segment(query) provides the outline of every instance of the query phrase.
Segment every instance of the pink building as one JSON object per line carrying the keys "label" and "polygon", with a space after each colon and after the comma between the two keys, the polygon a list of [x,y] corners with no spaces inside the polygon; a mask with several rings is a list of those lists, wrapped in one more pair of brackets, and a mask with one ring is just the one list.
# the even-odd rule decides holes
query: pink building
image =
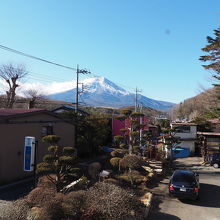
{"label": "pink building", "polygon": [[[122,135],[122,132],[121,134],[120,129],[125,129],[129,130],[131,127],[130,118],[127,118],[123,120],[119,120],[116,118],[112,118],[112,135],[113,137],[117,135]],[[138,120],[140,124],[144,124],[145,125],[143,129],[144,130],[149,130],[149,124],[148,126],[149,120],[150,119],[146,116],[142,116],[144,117],[138,118]]]}

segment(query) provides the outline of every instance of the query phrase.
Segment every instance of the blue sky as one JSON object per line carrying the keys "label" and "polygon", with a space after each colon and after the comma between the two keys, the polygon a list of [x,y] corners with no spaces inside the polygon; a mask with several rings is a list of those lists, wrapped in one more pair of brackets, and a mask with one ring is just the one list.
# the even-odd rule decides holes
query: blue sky
{"label": "blue sky", "polygon": [[[220,21],[220,1],[216,0],[111,0],[67,0],[63,1],[53,0],[7,0],[1,1],[0,12],[0,25],[1,29],[0,44],[18,50],[65,65],[74,67],[78,64],[83,68],[88,68],[92,72],[91,76],[97,75],[105,77],[132,92],[137,87],[142,90],[141,94],[154,99],[175,102],[177,103],[196,95],[201,91],[200,84],[206,88],[211,86],[210,74],[201,67],[202,63],[197,59],[203,54],[201,50],[206,44],[206,37],[213,34],[213,30],[219,27]],[[25,81],[36,81],[47,84],[53,81],[66,81],[75,79],[75,73],[70,71],[14,54],[0,49],[0,63],[3,64],[8,62],[23,63],[31,73]]]}

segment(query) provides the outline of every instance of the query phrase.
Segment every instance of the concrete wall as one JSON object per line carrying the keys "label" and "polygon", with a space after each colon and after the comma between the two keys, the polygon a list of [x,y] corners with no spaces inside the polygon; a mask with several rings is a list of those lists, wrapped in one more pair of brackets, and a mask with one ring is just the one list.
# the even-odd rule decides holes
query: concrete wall
{"label": "concrete wall", "polygon": [[[13,119],[13,124],[0,124],[0,161],[0,182],[8,182],[28,176],[34,174],[31,172],[23,172],[24,148],[24,140],[25,136],[31,136],[35,137],[38,142],[38,149],[37,162],[40,162],[44,154],[48,153],[47,148],[49,146],[41,141],[42,137],[42,126],[46,126],[48,125],[53,126],[54,135],[55,134],[61,137],[60,144],[62,146],[74,146],[74,142],[75,128],[72,124],[67,123],[55,117],[45,114],[40,114],[21,118]],[[55,122],[49,122],[45,123],[43,121],[57,121]],[[38,121],[41,120],[39,123],[35,123],[32,121]]]}
{"label": "concrete wall", "polygon": [[195,149],[195,142],[193,141],[181,141],[181,143],[179,145],[180,147],[189,149],[192,155],[193,153],[194,155]]}
{"label": "concrete wall", "polygon": [[197,137],[197,127],[195,126],[190,126],[190,132],[188,133],[181,133],[183,132],[179,133],[176,133],[175,136],[178,136],[182,139],[196,139]]}

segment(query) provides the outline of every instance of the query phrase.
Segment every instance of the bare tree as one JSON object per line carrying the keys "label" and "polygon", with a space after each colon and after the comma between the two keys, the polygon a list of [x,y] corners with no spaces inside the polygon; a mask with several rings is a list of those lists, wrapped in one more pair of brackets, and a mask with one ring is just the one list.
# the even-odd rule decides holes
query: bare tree
{"label": "bare tree", "polygon": [[29,108],[34,108],[36,105],[37,101],[43,98],[44,98],[44,93],[43,95],[42,91],[35,89],[28,89],[30,90],[26,90],[24,93],[26,97],[30,99],[29,102]]}
{"label": "bare tree", "polygon": [[12,108],[15,101],[16,91],[17,87],[19,86],[18,84],[18,80],[24,77],[27,73],[27,72],[24,66],[22,65],[16,65],[18,66],[11,64],[5,64],[0,67],[0,78],[1,78],[6,82],[8,86],[8,90],[6,92],[6,104],[5,102],[6,108]]}

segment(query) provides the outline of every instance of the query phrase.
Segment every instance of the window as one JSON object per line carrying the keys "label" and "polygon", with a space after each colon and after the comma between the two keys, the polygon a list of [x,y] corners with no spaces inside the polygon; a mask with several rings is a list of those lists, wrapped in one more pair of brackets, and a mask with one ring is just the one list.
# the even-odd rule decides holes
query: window
{"label": "window", "polygon": [[42,136],[52,135],[53,133],[53,126],[44,126],[43,125],[42,130],[41,134],[42,132]]}
{"label": "window", "polygon": [[190,133],[190,126],[179,126],[175,129],[177,129],[177,133]]}

